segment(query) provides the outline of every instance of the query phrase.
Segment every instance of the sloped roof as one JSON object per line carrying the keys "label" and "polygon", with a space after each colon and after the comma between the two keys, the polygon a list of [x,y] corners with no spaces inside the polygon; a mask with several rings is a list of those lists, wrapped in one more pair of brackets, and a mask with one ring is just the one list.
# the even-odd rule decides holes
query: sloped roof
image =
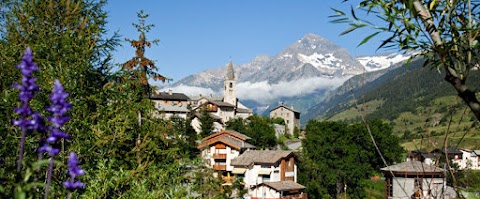
{"label": "sloped roof", "polygon": [[242,154],[239,156],[231,160],[231,165],[234,166],[248,166],[254,164],[273,164],[281,160],[281,159],[289,157],[290,155],[294,155],[292,151],[276,150],[254,150],[252,151],[247,151]]}
{"label": "sloped roof", "polygon": [[170,93],[166,92],[160,92],[160,93],[150,96],[150,99],[155,100],[162,100],[179,101],[188,101],[191,99],[185,95],[186,94],[180,93],[172,93],[170,96]]}
{"label": "sloped roof", "polygon": [[433,173],[442,174],[445,170],[439,167],[433,166],[434,165],[429,165],[419,161],[412,160],[412,161],[403,162],[399,164],[393,165],[386,167],[382,168],[381,171],[391,171],[395,173],[415,173],[421,175],[419,174],[426,173],[424,174]]}
{"label": "sloped roof", "polygon": [[292,107],[288,107],[284,105],[280,105],[270,110],[270,112],[271,112],[277,109],[282,107],[296,113],[300,113],[300,112],[296,110]]}
{"label": "sloped roof", "polygon": [[205,140],[202,141],[198,146],[199,149],[205,148],[216,143],[222,143],[227,145],[237,150],[246,149],[250,148],[251,149],[256,148],[256,147],[246,142],[236,138],[223,135],[225,136],[218,136],[211,139]]}
{"label": "sloped roof", "polygon": [[[212,113],[209,113],[210,117],[217,121],[221,121],[222,118]],[[202,118],[202,114],[197,112],[192,115],[194,116],[191,116],[192,119],[196,117],[201,118]]]}
{"label": "sloped roof", "polygon": [[236,138],[244,141],[251,138],[246,135],[243,134],[233,130],[223,130],[221,131],[206,137],[201,140],[206,140],[211,139],[215,137],[224,135],[231,136],[235,137]]}
{"label": "sloped roof", "polygon": [[216,105],[220,107],[235,107],[235,105],[225,102],[221,101],[213,100],[209,100],[209,102]]}
{"label": "sloped roof", "polygon": [[293,181],[276,181],[274,182],[264,182],[256,186],[267,186],[277,191],[285,191],[298,190],[302,190],[306,188],[304,186]]}
{"label": "sloped roof", "polygon": [[[458,149],[448,148],[447,151],[448,154],[463,154],[463,152],[462,151]],[[434,153],[440,153],[444,154],[445,153],[445,149],[443,148],[438,148],[436,149],[435,149],[431,152]]]}
{"label": "sloped roof", "polygon": [[201,99],[214,100],[221,101],[223,100],[223,96],[218,96],[208,95],[206,96],[200,95],[198,96],[189,96],[190,99],[194,101],[197,101]]}
{"label": "sloped roof", "polygon": [[254,112],[250,109],[237,108],[236,111],[236,112],[241,113],[250,113]]}

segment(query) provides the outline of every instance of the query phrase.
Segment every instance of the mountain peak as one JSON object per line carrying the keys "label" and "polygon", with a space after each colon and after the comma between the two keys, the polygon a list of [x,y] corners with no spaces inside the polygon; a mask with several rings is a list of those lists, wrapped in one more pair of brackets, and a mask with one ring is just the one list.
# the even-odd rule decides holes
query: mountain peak
{"label": "mountain peak", "polygon": [[314,40],[312,41],[319,40],[323,40],[325,39],[320,36],[312,33],[309,33],[307,34],[299,40]]}

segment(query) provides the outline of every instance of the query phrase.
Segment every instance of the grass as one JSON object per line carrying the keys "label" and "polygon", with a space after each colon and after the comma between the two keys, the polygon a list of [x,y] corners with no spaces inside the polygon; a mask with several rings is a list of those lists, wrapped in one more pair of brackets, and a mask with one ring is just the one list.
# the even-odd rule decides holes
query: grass
{"label": "grass", "polygon": [[373,199],[384,199],[385,197],[385,181],[383,180],[366,180],[364,186],[365,191],[366,195],[366,198]]}
{"label": "grass", "polygon": [[[328,120],[337,121],[350,120],[354,120],[360,118],[362,114],[361,110],[363,105],[359,103],[357,107],[353,107],[333,116]],[[379,107],[384,103],[382,100],[375,100],[365,103],[365,105],[366,113],[369,114],[376,110]],[[349,103],[353,103],[355,102],[351,102]]]}

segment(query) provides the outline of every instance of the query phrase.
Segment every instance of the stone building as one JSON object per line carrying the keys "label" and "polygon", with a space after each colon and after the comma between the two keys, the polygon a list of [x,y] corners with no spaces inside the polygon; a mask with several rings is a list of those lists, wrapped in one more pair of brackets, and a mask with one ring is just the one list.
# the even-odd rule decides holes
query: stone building
{"label": "stone building", "polygon": [[300,126],[300,112],[291,107],[286,106],[282,104],[270,110],[270,118],[282,118],[284,119],[287,130],[285,131],[287,132],[291,135],[293,135],[296,126],[299,130]]}

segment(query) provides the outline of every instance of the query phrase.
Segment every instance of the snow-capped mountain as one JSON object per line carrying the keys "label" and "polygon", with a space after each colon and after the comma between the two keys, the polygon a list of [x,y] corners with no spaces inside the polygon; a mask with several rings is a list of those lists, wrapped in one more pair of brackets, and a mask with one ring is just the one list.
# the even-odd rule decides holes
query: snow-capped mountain
{"label": "snow-capped mountain", "polygon": [[[338,46],[331,42],[317,35],[312,34],[308,34],[274,56],[262,55],[257,57],[249,63],[241,65],[235,65],[235,72],[238,78],[239,83],[246,83],[259,85],[259,83],[265,83],[270,85],[312,78],[337,79],[343,79],[346,77],[360,73],[364,71],[362,64],[349,54],[347,50]],[[211,69],[187,77],[175,83],[173,87],[181,85],[211,88],[214,90],[220,90],[223,86],[223,77],[225,73],[225,67],[224,66],[215,69]]]}
{"label": "snow-capped mountain", "polygon": [[[339,86],[352,76],[365,72],[379,70],[388,67],[393,64],[408,58],[395,54],[354,58],[349,54],[347,50],[317,35],[307,34],[274,56],[262,55],[257,57],[247,64],[236,65],[233,59],[235,74],[238,80],[237,85],[237,95],[240,100],[252,102],[252,108],[268,107],[268,105],[274,105],[280,101],[293,105],[301,112],[306,111],[309,107],[324,99],[327,92]],[[175,83],[172,89],[176,92],[184,92],[188,95],[193,90],[211,91],[221,96],[223,89],[223,82],[226,66],[204,71],[187,77]]]}
{"label": "snow-capped mountain", "polygon": [[389,54],[381,55],[369,56],[365,56],[357,57],[357,60],[364,66],[366,71],[369,72],[380,70],[391,67],[393,65],[400,62],[404,61],[408,59],[413,55],[411,54],[404,54],[393,53]]}

